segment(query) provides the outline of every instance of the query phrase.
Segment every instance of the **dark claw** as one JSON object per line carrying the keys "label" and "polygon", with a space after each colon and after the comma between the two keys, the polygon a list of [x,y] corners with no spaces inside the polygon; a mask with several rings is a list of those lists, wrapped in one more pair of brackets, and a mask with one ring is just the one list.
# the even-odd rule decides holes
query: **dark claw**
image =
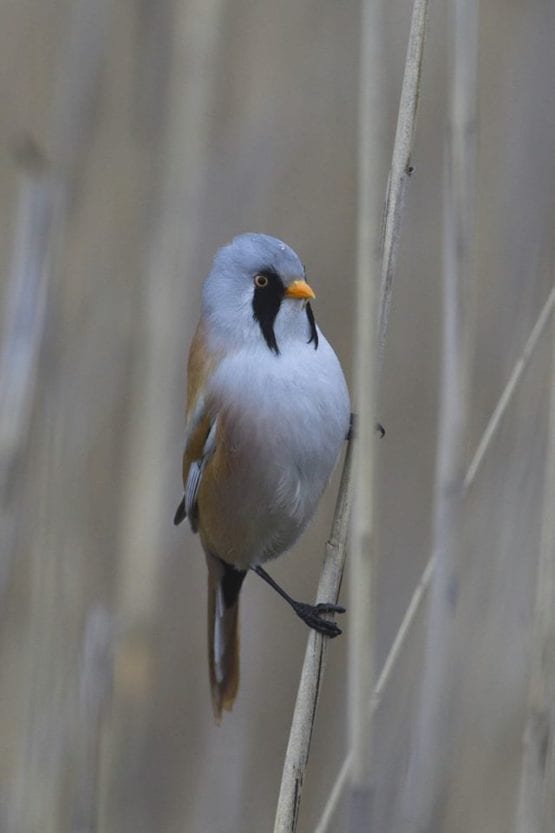
{"label": "dark claw", "polygon": [[315,610],[319,613],[345,613],[346,609],[340,605],[336,605],[329,603],[320,603],[315,606]]}
{"label": "dark claw", "polygon": [[316,605],[312,605],[305,603],[295,602],[293,608],[297,614],[309,627],[330,638],[334,638],[342,633],[342,631],[335,622],[322,618],[321,613],[344,612],[344,608],[336,605],[323,603]]}
{"label": "dark claw", "polygon": [[377,422],[376,422],[375,426],[375,430],[381,440],[385,435],[385,429],[381,423]]}

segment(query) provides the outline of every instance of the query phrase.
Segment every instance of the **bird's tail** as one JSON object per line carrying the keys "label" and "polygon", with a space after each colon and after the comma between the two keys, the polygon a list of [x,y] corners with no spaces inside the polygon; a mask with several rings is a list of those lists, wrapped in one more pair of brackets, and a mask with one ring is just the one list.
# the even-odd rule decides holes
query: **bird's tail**
{"label": "bird's tail", "polygon": [[221,723],[222,709],[231,710],[237,693],[239,681],[239,647],[238,628],[239,594],[246,572],[237,570],[214,556],[207,554],[208,574],[208,643],[209,669],[213,709],[217,723]]}

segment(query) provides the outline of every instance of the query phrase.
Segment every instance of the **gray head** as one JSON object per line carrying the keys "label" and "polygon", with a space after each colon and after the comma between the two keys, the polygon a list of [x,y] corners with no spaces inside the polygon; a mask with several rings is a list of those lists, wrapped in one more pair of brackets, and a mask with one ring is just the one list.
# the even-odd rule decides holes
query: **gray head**
{"label": "gray head", "polygon": [[317,349],[318,335],[308,300],[315,295],[305,281],[305,270],[297,254],[283,242],[268,235],[248,233],[237,237],[218,251],[203,290],[203,315],[209,324],[209,333],[216,345],[240,347],[244,345],[263,346],[278,356],[281,348],[294,341],[312,342]]}

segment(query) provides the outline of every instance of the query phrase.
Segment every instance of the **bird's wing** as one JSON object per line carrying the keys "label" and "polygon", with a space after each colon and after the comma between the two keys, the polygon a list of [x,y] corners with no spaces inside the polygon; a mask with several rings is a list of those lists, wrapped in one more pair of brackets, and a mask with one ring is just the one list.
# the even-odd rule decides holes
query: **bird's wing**
{"label": "bird's wing", "polygon": [[203,472],[206,464],[212,455],[214,451],[216,443],[217,425],[217,418],[211,425],[203,447],[201,457],[197,459],[193,459],[189,465],[184,494],[183,503],[185,514],[188,518],[193,532],[197,532],[198,526],[198,517],[197,496]]}
{"label": "bird's wing", "polygon": [[207,351],[202,324],[199,325],[190,349],[188,367],[188,389],[186,438],[183,459],[183,470],[184,496],[175,514],[174,522],[178,524],[188,516],[193,532],[197,532],[198,524],[197,499],[199,486],[204,468],[214,451],[217,431],[217,416],[208,411],[204,395],[209,378],[219,363],[219,357]]}

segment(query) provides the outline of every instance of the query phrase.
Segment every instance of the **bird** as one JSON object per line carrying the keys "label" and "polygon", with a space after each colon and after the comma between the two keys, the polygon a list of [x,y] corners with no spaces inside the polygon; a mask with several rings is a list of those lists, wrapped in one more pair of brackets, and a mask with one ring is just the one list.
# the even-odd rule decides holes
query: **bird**
{"label": "bird", "polygon": [[245,232],[218,250],[203,286],[200,319],[189,352],[187,375],[187,404],[183,461],[184,494],[173,519],[177,526],[187,517],[192,531],[199,534],[208,569],[208,658],[213,711],[218,724],[224,710],[231,710],[238,691],[239,677],[238,611],[240,590],[248,571],[254,572],[276,590],[308,626],[332,638],[342,631],[328,615],[345,611],[335,603],[312,605],[294,600],[261,566],[290,549],[307,526],[328,483],[350,429],[350,397],[340,362],[316,323],[311,304],[316,295],[307,281],[305,268],[295,251],[279,239],[263,234]]}

